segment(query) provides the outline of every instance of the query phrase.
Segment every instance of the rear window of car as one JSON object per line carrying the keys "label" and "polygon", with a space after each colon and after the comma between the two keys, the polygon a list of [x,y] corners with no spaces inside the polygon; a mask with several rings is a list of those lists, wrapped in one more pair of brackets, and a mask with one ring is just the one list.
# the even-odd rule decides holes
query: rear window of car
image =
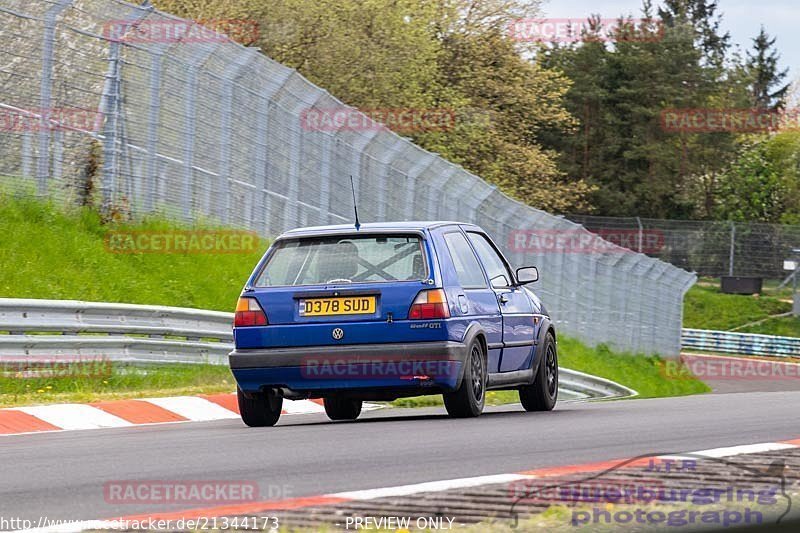
{"label": "rear window of car", "polygon": [[362,236],[334,236],[294,239],[279,241],[255,283],[257,287],[314,285],[333,283],[359,283],[424,280],[428,277],[427,266],[422,239],[415,235],[366,235]]}

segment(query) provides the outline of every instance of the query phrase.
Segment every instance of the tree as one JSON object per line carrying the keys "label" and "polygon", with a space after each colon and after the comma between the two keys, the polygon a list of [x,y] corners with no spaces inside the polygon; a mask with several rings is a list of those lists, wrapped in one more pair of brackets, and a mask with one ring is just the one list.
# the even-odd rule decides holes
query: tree
{"label": "tree", "polygon": [[800,134],[796,132],[784,132],[774,136],[760,136],[749,139],[721,180],[715,215],[719,219],[728,220],[779,223],[800,223]]}
{"label": "tree", "polygon": [[528,48],[512,41],[506,30],[514,19],[536,16],[538,3],[522,0],[240,0],[157,0],[158,7],[189,18],[256,18],[263,30],[257,43],[268,56],[293,68],[349,105],[364,109],[385,108],[447,108],[456,116],[455,126],[445,131],[422,131],[411,134],[414,141],[496,184],[506,192],[538,208],[554,210],[588,210],[587,196],[592,187],[562,172],[555,163],[558,154],[541,146],[540,137],[547,132],[568,132],[574,122],[564,106],[564,95],[570,84],[560,72],[527,62],[521,55]]}
{"label": "tree", "polygon": [[746,71],[751,79],[751,93],[752,103],[757,109],[770,110],[783,110],[790,84],[782,84],[788,74],[788,68],[781,71],[778,66],[780,56],[775,47],[776,39],[770,37],[762,25],[759,35],[753,39],[753,50],[747,54]]}
{"label": "tree", "polygon": [[566,76],[574,82],[567,96],[567,109],[582,121],[576,135],[548,137],[545,146],[561,153],[560,166],[567,174],[579,175],[598,187],[590,198],[598,212],[606,215],[684,218],[694,215],[696,202],[688,193],[697,191],[695,176],[704,176],[710,211],[718,176],[735,154],[737,137],[731,133],[667,132],[662,122],[662,113],[671,109],[734,107],[745,100],[745,85],[727,69],[724,60],[728,47],[728,34],[720,34],[716,3],[700,0],[670,0],[653,16],[652,2],[644,0],[641,22],[635,23],[629,18],[621,18],[613,44],[605,45],[588,35],[577,46],[547,49],[541,57],[547,66],[562,68]]}

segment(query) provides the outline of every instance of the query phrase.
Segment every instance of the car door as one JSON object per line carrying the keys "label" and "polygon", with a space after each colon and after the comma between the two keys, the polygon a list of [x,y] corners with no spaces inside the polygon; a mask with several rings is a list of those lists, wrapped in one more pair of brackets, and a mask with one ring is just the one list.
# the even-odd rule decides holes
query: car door
{"label": "car door", "polygon": [[456,302],[455,312],[449,321],[465,332],[470,323],[479,322],[487,337],[488,353],[487,369],[489,373],[498,373],[502,348],[502,319],[496,295],[489,285],[479,261],[465,235],[458,227],[454,226],[444,231],[442,235],[443,245],[438,248],[448,250],[450,260],[441,263],[444,278],[449,285],[446,289],[449,301]]}
{"label": "car door", "polygon": [[532,304],[522,288],[514,285],[514,279],[506,262],[486,235],[482,233],[468,230],[467,235],[475,250],[484,268],[500,307],[502,318],[502,339],[503,347],[500,363],[499,372],[509,372],[527,369],[530,364],[530,358],[533,352],[535,329]]}

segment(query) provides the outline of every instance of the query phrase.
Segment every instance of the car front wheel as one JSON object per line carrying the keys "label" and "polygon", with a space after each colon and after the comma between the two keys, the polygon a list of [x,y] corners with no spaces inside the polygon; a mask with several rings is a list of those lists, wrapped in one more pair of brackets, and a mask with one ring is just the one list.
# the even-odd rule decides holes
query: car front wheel
{"label": "car front wheel", "polygon": [[544,358],[541,362],[533,383],[519,389],[520,400],[526,411],[551,411],[556,404],[558,392],[558,367],[557,346],[551,333],[547,333],[542,352]]}

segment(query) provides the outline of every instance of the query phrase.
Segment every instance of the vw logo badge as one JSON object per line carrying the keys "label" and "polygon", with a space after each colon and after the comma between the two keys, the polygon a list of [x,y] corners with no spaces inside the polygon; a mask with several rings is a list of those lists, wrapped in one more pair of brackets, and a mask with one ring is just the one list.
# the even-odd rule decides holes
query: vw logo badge
{"label": "vw logo badge", "polygon": [[344,336],[344,331],[340,328],[336,328],[332,331],[332,335],[333,339],[337,340],[341,340]]}

